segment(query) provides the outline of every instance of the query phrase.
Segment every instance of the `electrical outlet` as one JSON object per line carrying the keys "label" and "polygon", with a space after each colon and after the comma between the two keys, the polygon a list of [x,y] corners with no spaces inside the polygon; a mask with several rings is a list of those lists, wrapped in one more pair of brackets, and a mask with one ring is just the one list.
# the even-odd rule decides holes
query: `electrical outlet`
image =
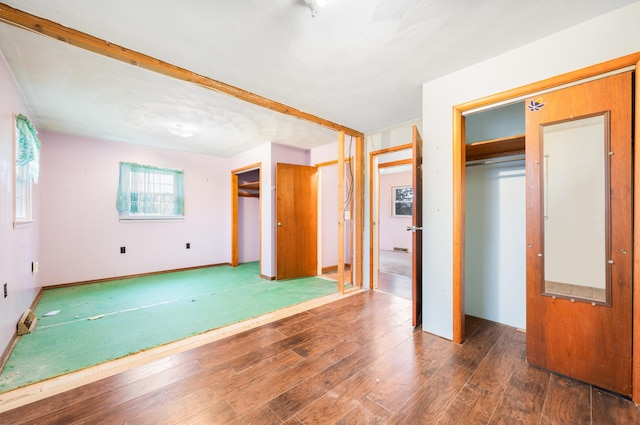
{"label": "electrical outlet", "polygon": [[120,252],[121,254],[125,254],[126,252],[126,247],[122,246],[121,248],[120,246]]}
{"label": "electrical outlet", "polygon": [[4,283],[4,298],[7,298],[8,294],[8,284],[6,283]]}
{"label": "electrical outlet", "polygon": [[186,243],[186,249],[190,249],[190,243]]}

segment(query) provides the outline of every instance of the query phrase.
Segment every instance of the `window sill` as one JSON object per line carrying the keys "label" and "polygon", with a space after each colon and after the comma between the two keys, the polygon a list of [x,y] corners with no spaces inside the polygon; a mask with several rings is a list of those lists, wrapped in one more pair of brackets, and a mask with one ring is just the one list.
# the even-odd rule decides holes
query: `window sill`
{"label": "window sill", "polygon": [[119,218],[119,222],[123,223],[136,222],[184,222],[184,217],[173,218],[171,217],[146,218],[141,218],[134,217],[130,218]]}
{"label": "window sill", "polygon": [[13,225],[14,229],[21,227],[25,227],[32,224],[36,222],[36,220],[29,220],[15,221],[14,219]]}

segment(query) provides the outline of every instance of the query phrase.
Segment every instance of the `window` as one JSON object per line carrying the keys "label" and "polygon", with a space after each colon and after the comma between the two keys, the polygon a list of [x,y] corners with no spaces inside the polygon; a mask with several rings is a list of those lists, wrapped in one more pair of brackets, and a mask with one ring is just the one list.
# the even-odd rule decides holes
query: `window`
{"label": "window", "polygon": [[33,218],[32,211],[32,183],[37,183],[39,175],[39,164],[40,150],[41,146],[37,136],[37,132],[27,117],[19,113],[15,118],[16,157],[15,170],[15,199],[14,218],[16,223],[30,222]]}
{"label": "window", "polygon": [[411,186],[404,186],[402,187],[393,187],[393,216],[412,216],[413,198],[413,190]]}
{"label": "window", "polygon": [[22,222],[31,220],[32,213],[31,212],[31,182],[28,175],[28,166],[22,166],[16,165],[15,199],[15,218],[17,222]]}
{"label": "window", "polygon": [[117,208],[121,220],[175,219],[184,219],[184,194],[183,171],[124,162],[120,162],[120,175],[117,202]]}

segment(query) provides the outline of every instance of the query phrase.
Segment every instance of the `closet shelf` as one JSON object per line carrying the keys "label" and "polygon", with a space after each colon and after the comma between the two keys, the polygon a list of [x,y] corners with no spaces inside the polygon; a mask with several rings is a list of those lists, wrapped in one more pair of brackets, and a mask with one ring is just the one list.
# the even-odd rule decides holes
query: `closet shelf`
{"label": "closet shelf", "polygon": [[471,143],[466,145],[466,160],[467,162],[507,156],[520,155],[525,153],[525,134],[505,138],[489,140]]}
{"label": "closet shelf", "polygon": [[243,190],[259,190],[260,188],[260,183],[258,182],[248,182],[246,183],[238,184],[238,189]]}

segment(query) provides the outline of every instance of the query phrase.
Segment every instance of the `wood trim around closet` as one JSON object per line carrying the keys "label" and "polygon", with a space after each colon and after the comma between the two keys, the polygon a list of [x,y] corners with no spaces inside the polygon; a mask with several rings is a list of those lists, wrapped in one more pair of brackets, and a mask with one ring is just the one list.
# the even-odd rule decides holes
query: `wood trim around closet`
{"label": "wood trim around closet", "polygon": [[[632,356],[632,399],[636,404],[640,404],[640,207],[640,165],[640,150],[636,144],[634,147],[634,180],[633,184],[634,190],[633,196],[635,205],[633,219],[634,224],[633,229],[633,324],[632,334],[634,335],[633,339]],[[636,75],[635,88],[634,134],[633,136],[636,141],[640,140],[640,86],[637,81],[637,75]],[[636,73],[640,68],[640,56],[636,64]]]}
{"label": "wood trim around closet", "polygon": [[[239,191],[238,182],[239,181],[238,174],[248,171],[254,170],[258,170],[260,178],[260,183],[262,180],[262,163],[260,162],[232,170],[231,171],[231,185],[230,189],[231,193],[231,266],[235,267],[239,265],[239,242],[238,237],[239,227],[239,220],[238,215],[239,211],[238,206],[238,196],[249,196],[254,197],[254,195],[248,195]],[[260,268],[262,268],[262,200],[260,200],[259,218],[260,222],[259,230],[260,252]],[[259,187],[259,193],[263,192]],[[258,193],[258,198],[261,198]]]}
{"label": "wood trim around closet", "polygon": [[364,137],[356,137],[355,150],[355,199],[354,201],[355,217],[351,217],[355,220],[355,261],[356,265],[355,272],[355,286],[359,288],[363,288],[363,277],[364,269],[363,265],[364,259],[364,222],[365,216],[364,212],[365,204],[364,196],[365,190],[365,186],[364,182],[365,174],[364,141]]}
{"label": "wood trim around closet", "polygon": [[[625,56],[523,86],[458,105],[453,107],[453,275],[452,287],[453,291],[453,341],[460,343],[464,340],[464,249],[465,231],[464,227],[465,215],[465,156],[464,113],[494,104],[518,99],[526,96],[553,89],[630,67],[640,68],[640,51]],[[633,390],[632,397],[635,403],[640,403],[640,284],[635,284],[636,281],[640,282],[640,208],[634,208],[634,246],[633,257],[634,269],[633,304],[634,335],[638,335],[633,342]],[[635,90],[635,140],[640,140],[640,130],[637,124],[640,123],[640,89],[636,83]],[[634,170],[634,191],[633,195],[636,206],[640,201],[640,166]],[[638,149],[634,150],[635,164],[640,164],[640,153]]]}

